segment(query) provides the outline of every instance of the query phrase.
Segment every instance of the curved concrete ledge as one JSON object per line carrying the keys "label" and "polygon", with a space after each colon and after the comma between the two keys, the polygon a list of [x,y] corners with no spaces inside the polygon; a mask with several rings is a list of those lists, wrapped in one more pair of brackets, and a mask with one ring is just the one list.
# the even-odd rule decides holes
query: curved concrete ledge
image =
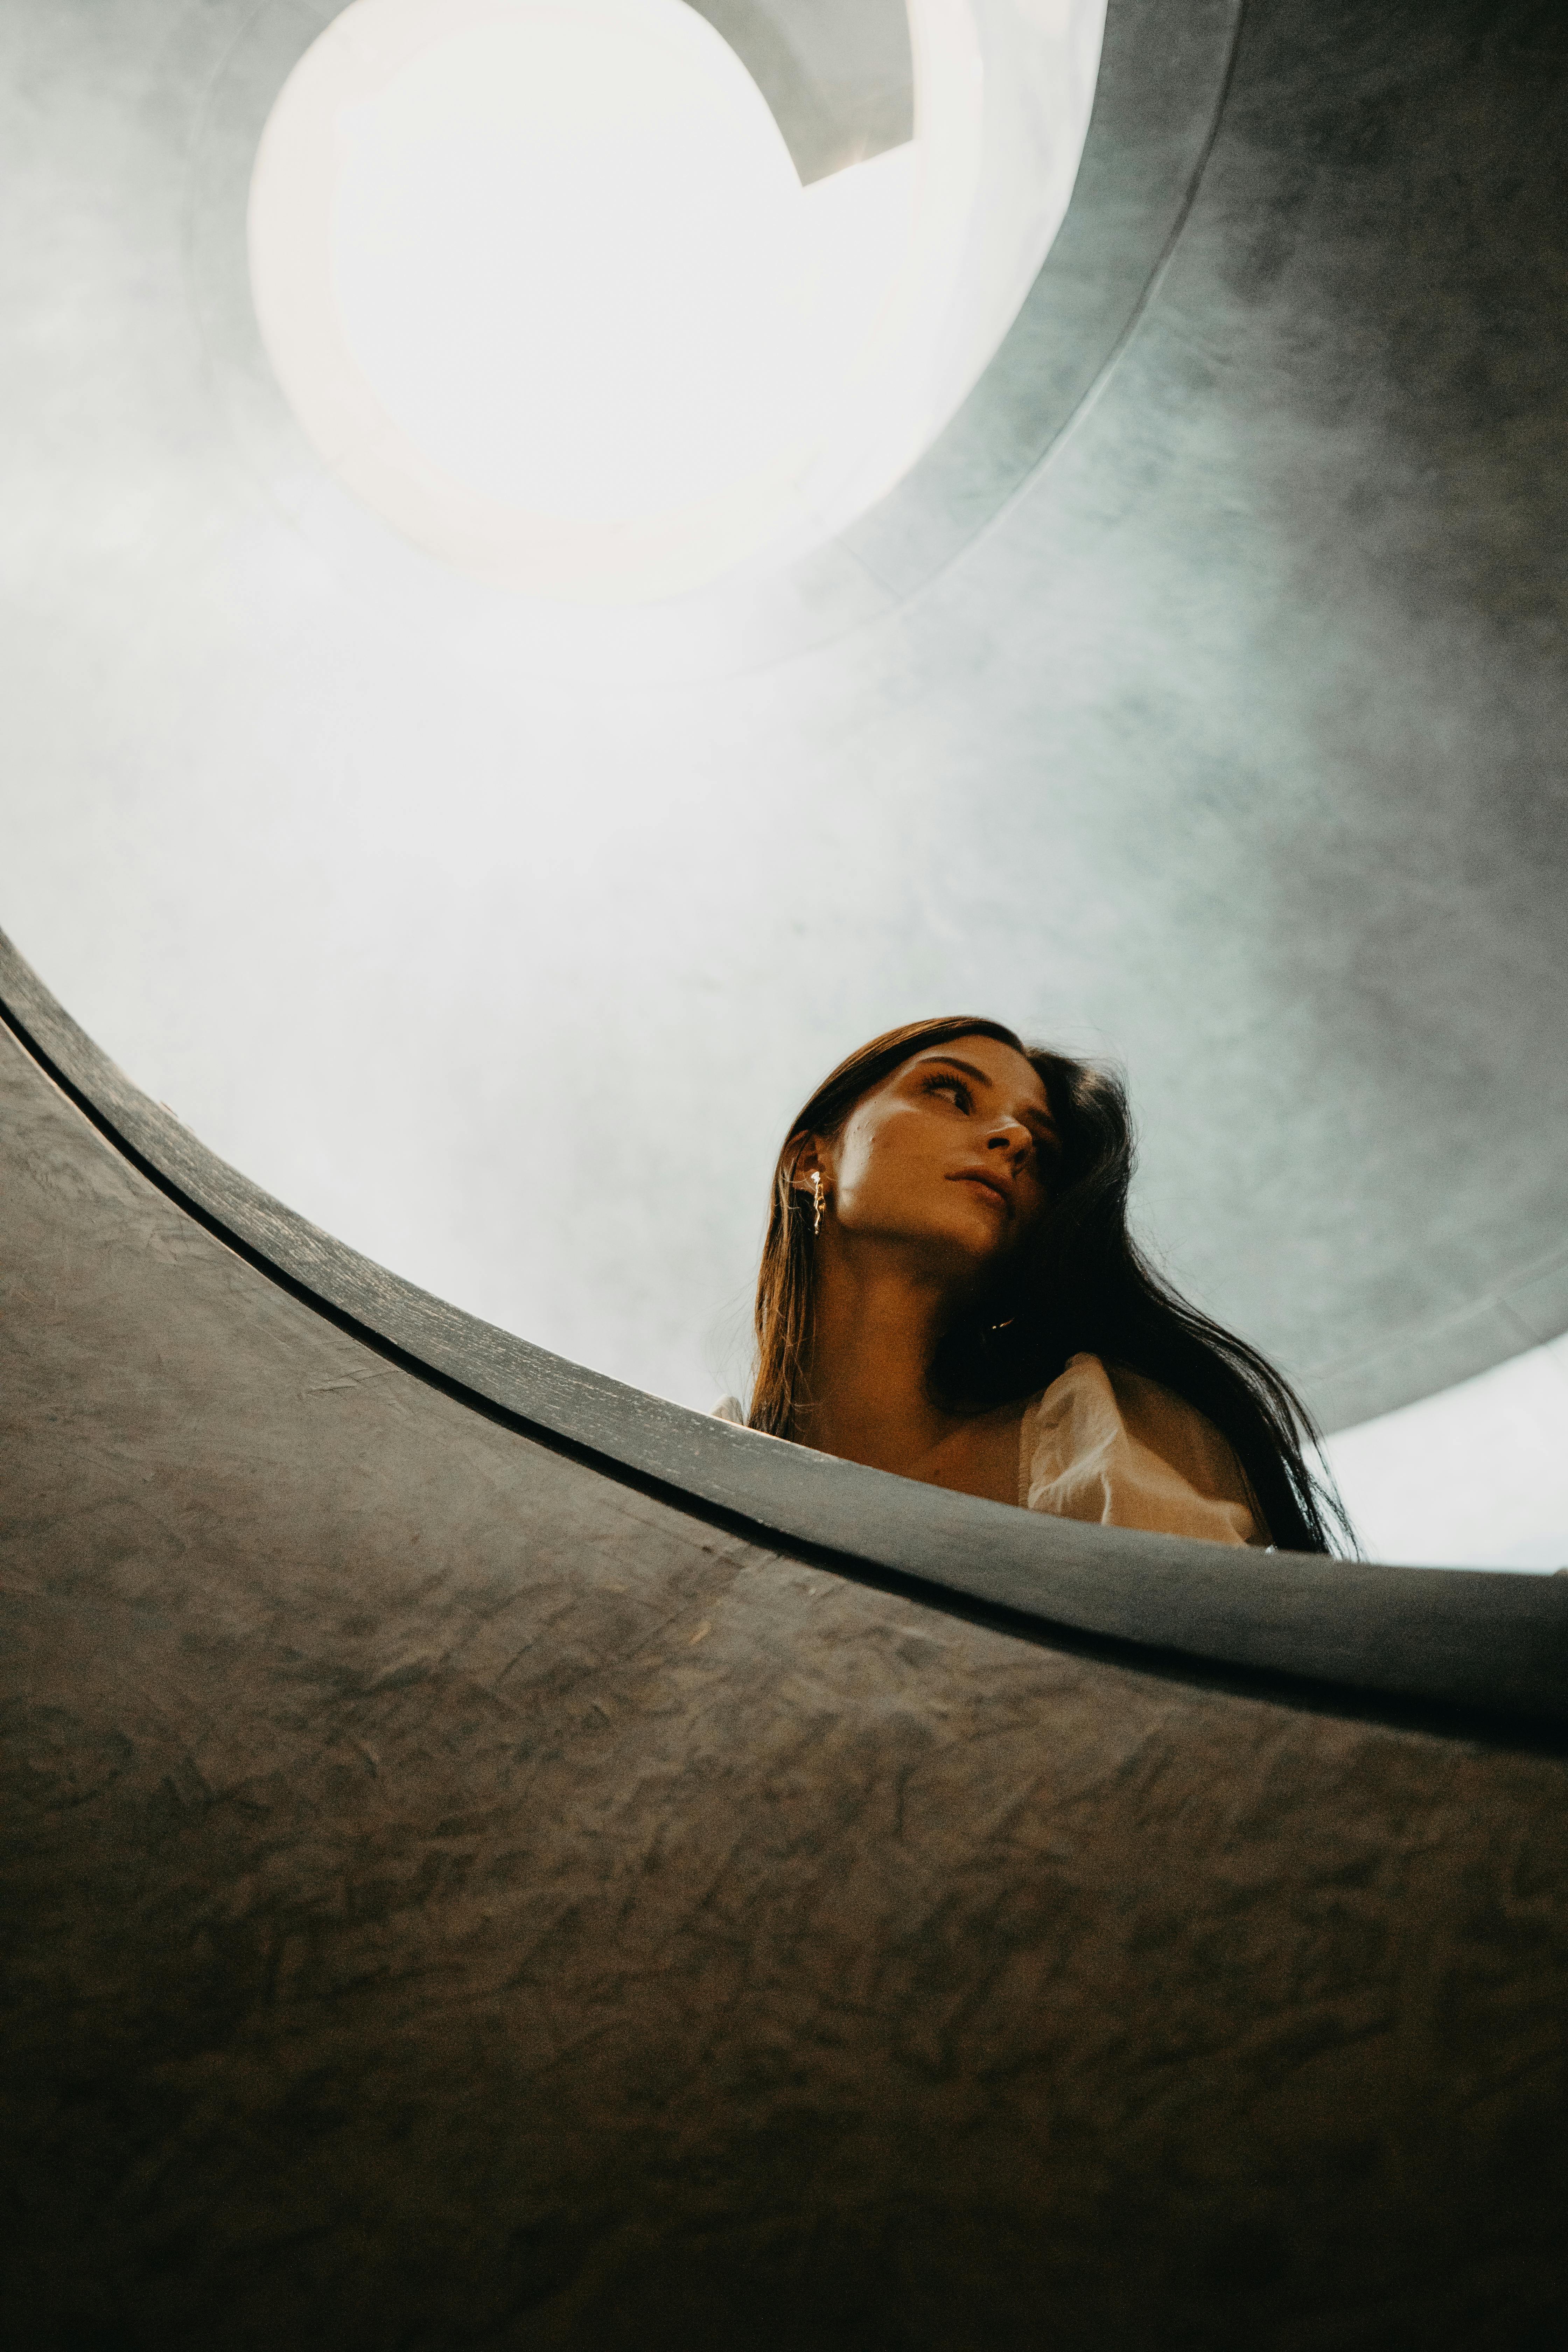
{"label": "curved concrete ledge", "polygon": [[[274,2352],[279,2345],[509,2352],[1504,2352],[1552,2340],[1564,2294],[1568,1763],[1536,1736],[1559,1718],[1560,1584],[1250,1561],[1058,1527],[822,1463],[612,1387],[421,1299],[258,1195],[126,1086],[9,958],[6,1002],[61,1083],[2,1033],[4,1498],[0,1498],[1,2339],[36,2352]],[[1415,1688],[1442,1731],[1376,1719],[1394,1690]],[[1246,1663],[1226,1688],[1196,1669],[1205,1655]],[[1436,1703],[1489,1707],[1486,1737]]]}
{"label": "curved concrete ledge", "polygon": [[[0,2341],[36,2352],[1449,2352],[1554,2346],[1567,2299],[1568,1580],[1255,1558],[1031,1518],[768,1444],[565,1364],[396,1281],[251,1187],[131,1086],[0,944]],[[1554,772],[1551,487],[1534,457],[1559,407],[1525,357],[1553,347],[1528,300],[1553,44],[1540,12],[1248,9],[1237,79],[1225,82],[1240,0],[1116,0],[1081,198],[997,369],[866,539],[760,610],[746,643],[760,659],[854,626],[930,579],[1104,383],[1093,425],[1181,415],[1189,366],[1229,390],[1174,467],[1185,488],[1341,534],[1350,505],[1386,474],[1402,529],[1355,542],[1391,589],[1444,621],[1425,678],[1470,624],[1518,731],[1477,770],[1489,835],[1545,873],[1540,778]],[[174,186],[202,88],[213,92],[184,183],[216,378],[268,485],[282,477],[274,395],[250,375],[237,247],[249,121],[329,0],[186,10],[151,82],[133,70],[159,9],[71,26],[65,68],[113,91],[78,123],[158,112]],[[1529,1238],[1532,1312],[1556,1313],[1550,1200],[1507,1185],[1504,1159],[1552,1170],[1552,1127],[1489,1093],[1430,1190],[1390,1194],[1411,1231]],[[1380,978],[1443,995],[1409,898],[1378,899],[1355,980],[1383,1023]],[[35,493],[48,540],[79,474],[78,586],[104,568],[89,446],[109,411],[86,417]],[[1202,468],[1249,400],[1269,415],[1293,448],[1367,415],[1327,466]],[[1252,872],[1300,866],[1350,812],[1339,891],[1383,834],[1313,786]],[[1387,1403],[1507,1350],[1458,1327],[1448,1354],[1341,1368],[1341,1391]],[[1442,955],[1477,926],[1546,940],[1551,903],[1518,888],[1435,899]],[[1351,935],[1326,926],[1309,966],[1270,899],[1248,977],[1306,1003]],[[1351,570],[1308,568],[1280,612],[1311,657],[1318,605],[1377,622]],[[1322,717],[1263,680],[1245,739],[1288,748]],[[190,612],[140,544],[105,592]],[[1545,958],[1500,966],[1475,1003],[1547,1001]],[[1106,373],[1203,176],[1198,205],[1124,365]],[[1416,748],[1422,830],[1470,783]],[[1270,591],[1256,530],[1221,574],[1238,602]],[[1120,574],[1194,583],[1202,566],[1161,567],[1155,518]],[[182,434],[163,383],[89,363]],[[1383,808],[1389,736],[1373,734],[1352,777]],[[59,654],[45,702],[123,628]],[[1385,1222],[1326,1315],[1395,1251]],[[1215,806],[1240,824],[1251,770],[1232,760]],[[1393,310],[1407,282],[1423,297],[1388,336],[1342,330]],[[366,535],[341,559],[363,585],[385,558]],[[414,579],[405,610],[432,625],[449,608]],[[1334,264],[1271,292],[1285,254]],[[1552,1055],[1528,1037],[1514,1064],[1536,1087]],[[79,180],[108,218],[132,183]],[[131,439],[116,479],[138,481],[153,444]],[[1368,1067],[1411,1058],[1395,1028]]]}
{"label": "curved concrete ledge", "polygon": [[1533,1575],[1396,1568],[1280,1555],[1263,1559],[1222,1547],[1055,1521],[934,1490],[735,1430],[576,1366],[470,1317],[394,1276],[297,1216],[226,1165],[136,1087],[90,1043],[0,934],[0,1015],[28,1053],[139,1171],[227,1247],[363,1345],[483,1413],[706,1519],[785,1542],[859,1574],[908,1580],[940,1606],[982,1606],[1043,1638],[1108,1643],[1155,1660],[1295,1684],[1316,1700],[1483,1717],[1555,1738],[1568,1727],[1568,1581]]}
{"label": "curved concrete ledge", "polygon": [[1194,205],[1225,117],[1243,20],[1244,0],[1187,0],[1174,12],[1162,0],[1109,0],[1093,110],[1073,194],[1061,227],[1013,326],[957,415],[903,480],[840,539],[876,579],[902,600],[929,584],[1008,508],[1041,469],[1102,388],[1153,298]]}

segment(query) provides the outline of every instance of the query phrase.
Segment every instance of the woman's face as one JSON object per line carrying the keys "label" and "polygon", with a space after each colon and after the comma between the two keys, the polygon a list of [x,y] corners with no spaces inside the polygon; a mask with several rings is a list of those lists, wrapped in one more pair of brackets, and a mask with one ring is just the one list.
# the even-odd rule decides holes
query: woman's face
{"label": "woman's face", "polygon": [[995,1039],[970,1035],[916,1052],[855,1108],[838,1138],[802,1155],[796,1178],[820,1164],[835,1224],[845,1242],[897,1244],[949,1274],[977,1274],[1015,1246],[1044,1205],[1046,1179],[1060,1147],[1042,1080],[1020,1053]]}

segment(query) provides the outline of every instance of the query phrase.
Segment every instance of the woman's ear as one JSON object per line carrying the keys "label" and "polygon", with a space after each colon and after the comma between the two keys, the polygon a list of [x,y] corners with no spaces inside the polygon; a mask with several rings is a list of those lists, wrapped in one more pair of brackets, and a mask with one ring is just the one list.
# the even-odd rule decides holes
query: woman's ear
{"label": "woman's ear", "polygon": [[819,1176],[824,1188],[829,1185],[831,1179],[829,1165],[819,1139],[814,1135],[807,1135],[800,1139],[790,1166],[790,1182],[792,1190],[813,1193],[813,1175]]}

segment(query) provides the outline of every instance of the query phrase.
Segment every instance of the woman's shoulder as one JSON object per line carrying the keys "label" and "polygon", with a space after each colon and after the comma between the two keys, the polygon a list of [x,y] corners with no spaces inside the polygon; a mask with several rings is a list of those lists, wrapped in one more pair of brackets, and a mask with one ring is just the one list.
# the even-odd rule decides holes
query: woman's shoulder
{"label": "woman's shoulder", "polygon": [[1268,1538],[1257,1520],[1247,1477],[1227,1440],[1198,1408],[1152,1379],[1086,1352],[1075,1355],[1054,1381],[1030,1400],[1025,1411],[1020,1465],[1021,1497],[1028,1507],[1065,1516],[1239,1543],[1267,1544]]}
{"label": "woman's shoulder", "polygon": [[1155,1443],[1158,1450],[1173,1447],[1235,1463],[1235,1455],[1226,1439],[1200,1409],[1152,1377],[1083,1351],[1070,1358],[1062,1373],[1031,1402],[1031,1408],[1113,1415],[1123,1424]]}

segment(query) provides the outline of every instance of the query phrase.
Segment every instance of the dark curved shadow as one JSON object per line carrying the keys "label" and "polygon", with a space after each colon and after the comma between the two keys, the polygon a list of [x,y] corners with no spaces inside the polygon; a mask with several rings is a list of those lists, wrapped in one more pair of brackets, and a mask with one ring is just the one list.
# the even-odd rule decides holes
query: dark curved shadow
{"label": "dark curved shadow", "polygon": [[0,933],[0,1016],[26,1050],[132,1164],[209,1233],[342,1330],[475,1410],[696,1515],[785,1545],[856,1574],[910,1584],[938,1606],[1004,1613],[1016,1628],[1048,1641],[1109,1645],[1154,1664],[1293,1685],[1310,1703],[1390,1708],[1398,1718],[1452,1716],[1555,1738],[1568,1728],[1568,1580],[1506,1572],[1425,1570],[1247,1553],[1184,1539],[1081,1526],[942,1492],[734,1429],[575,1365],[432,1297],[317,1229],[228,1167],[95,1048]]}

